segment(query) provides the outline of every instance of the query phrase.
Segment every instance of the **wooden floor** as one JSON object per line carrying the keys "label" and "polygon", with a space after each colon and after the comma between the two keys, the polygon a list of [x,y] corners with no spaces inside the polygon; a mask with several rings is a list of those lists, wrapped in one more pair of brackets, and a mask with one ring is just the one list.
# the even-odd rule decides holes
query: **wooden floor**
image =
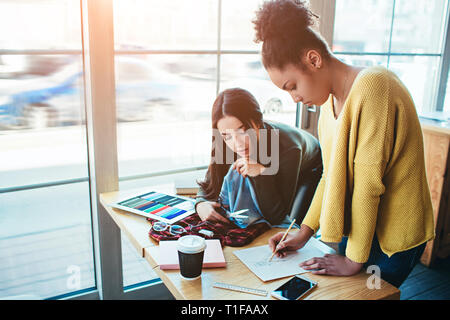
{"label": "wooden floor", "polygon": [[416,265],[416,266],[400,288],[401,294],[401,300],[450,300],[450,256],[445,259],[437,259],[432,268],[428,268],[421,264]]}

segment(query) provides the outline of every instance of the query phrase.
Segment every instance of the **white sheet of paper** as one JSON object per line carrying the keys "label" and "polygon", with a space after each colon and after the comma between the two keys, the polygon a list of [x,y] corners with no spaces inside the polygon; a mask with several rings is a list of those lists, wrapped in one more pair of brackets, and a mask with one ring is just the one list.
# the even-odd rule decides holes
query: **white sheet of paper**
{"label": "white sheet of paper", "polygon": [[268,261],[272,253],[268,245],[266,245],[233,251],[234,255],[238,258],[256,275],[263,281],[268,281],[293,275],[308,272],[299,266],[300,263],[314,257],[321,257],[328,253],[332,254],[336,253],[333,249],[318,240],[312,237],[304,247],[296,251],[290,252],[285,258],[279,258],[275,256],[273,258],[270,262]]}

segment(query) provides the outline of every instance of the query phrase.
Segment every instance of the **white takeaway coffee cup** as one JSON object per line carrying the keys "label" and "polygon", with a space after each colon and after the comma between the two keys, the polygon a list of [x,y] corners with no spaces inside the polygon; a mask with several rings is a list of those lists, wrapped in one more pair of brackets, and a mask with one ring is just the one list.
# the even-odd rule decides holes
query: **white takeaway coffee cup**
{"label": "white takeaway coffee cup", "polygon": [[187,280],[193,280],[198,279],[201,275],[204,255],[204,251],[206,247],[205,239],[199,236],[193,235],[188,235],[180,237],[177,241],[177,247],[179,260],[180,270],[181,277]]}

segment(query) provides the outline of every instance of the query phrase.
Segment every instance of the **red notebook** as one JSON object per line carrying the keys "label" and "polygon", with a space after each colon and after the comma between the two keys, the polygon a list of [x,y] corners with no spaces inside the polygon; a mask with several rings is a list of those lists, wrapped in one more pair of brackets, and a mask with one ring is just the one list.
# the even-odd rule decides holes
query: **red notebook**
{"label": "red notebook", "polygon": [[[165,240],[159,242],[159,256],[157,259],[158,264],[161,270],[174,269],[179,269],[179,264],[177,246],[177,240]],[[204,255],[203,268],[225,267],[226,263],[221,245],[220,240],[216,239],[210,239],[206,241],[206,247]]]}

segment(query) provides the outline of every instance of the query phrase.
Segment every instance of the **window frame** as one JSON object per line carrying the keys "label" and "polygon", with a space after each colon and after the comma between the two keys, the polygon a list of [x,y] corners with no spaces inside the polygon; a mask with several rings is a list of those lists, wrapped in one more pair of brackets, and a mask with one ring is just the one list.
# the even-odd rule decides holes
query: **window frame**
{"label": "window frame", "polygon": [[[381,56],[387,56],[387,66],[389,69],[390,57],[418,56],[425,57],[440,57],[437,78],[434,87],[434,92],[432,92],[431,108],[432,112],[442,112],[444,108],[444,104],[450,63],[450,26],[449,22],[450,8],[450,1],[446,0],[446,12],[444,18],[443,36],[441,40],[441,53],[417,53],[395,52],[391,52],[392,42],[392,38],[395,16],[396,0],[392,0],[393,2],[389,35],[388,52],[362,52],[340,51],[333,51],[334,54],[352,56],[364,55]],[[335,4],[337,0],[329,0]]]}

